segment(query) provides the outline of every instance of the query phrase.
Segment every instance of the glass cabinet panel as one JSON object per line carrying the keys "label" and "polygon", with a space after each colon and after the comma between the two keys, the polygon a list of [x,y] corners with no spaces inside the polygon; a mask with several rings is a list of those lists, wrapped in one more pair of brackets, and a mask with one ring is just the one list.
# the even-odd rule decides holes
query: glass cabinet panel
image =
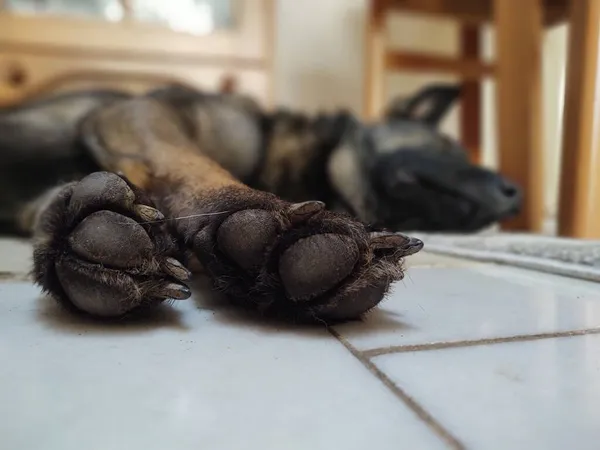
{"label": "glass cabinet panel", "polygon": [[227,29],[234,26],[234,0],[131,0],[132,12],[135,20],[160,24],[168,27],[173,30],[199,35],[209,34],[219,29]]}
{"label": "glass cabinet panel", "polygon": [[4,0],[4,4],[6,9],[12,12],[31,14],[64,15],[88,17],[111,21],[120,21],[123,17],[124,11],[120,0]]}
{"label": "glass cabinet panel", "polygon": [[175,31],[188,33],[196,35],[206,35],[220,29],[232,29],[235,24],[234,4],[240,0],[70,0],[4,0],[5,8],[12,12],[27,14],[38,14],[60,16],[75,16],[93,18],[110,21],[121,21],[125,15],[124,4],[129,4],[131,11],[131,19],[135,21],[155,24],[163,26]]}

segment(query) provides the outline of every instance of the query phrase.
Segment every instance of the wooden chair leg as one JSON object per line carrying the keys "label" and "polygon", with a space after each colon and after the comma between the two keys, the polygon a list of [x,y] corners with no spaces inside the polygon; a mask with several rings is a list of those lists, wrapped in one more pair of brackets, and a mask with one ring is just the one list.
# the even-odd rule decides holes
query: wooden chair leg
{"label": "wooden chair leg", "polygon": [[597,66],[599,61],[598,48],[600,41],[600,2],[596,0],[577,0],[571,2],[571,20],[570,24],[565,91],[565,104],[563,116],[563,133],[561,175],[559,202],[558,227],[558,235],[582,238],[600,238],[600,112],[598,106],[600,99],[600,81],[598,77]]}
{"label": "wooden chair leg", "polygon": [[365,39],[365,63],[364,86],[364,115],[367,120],[372,120],[377,118],[381,113],[384,106],[385,98],[385,70],[386,42],[385,24],[386,0],[370,0]]}
{"label": "wooden chair leg", "polygon": [[494,0],[494,11],[497,41],[497,94],[498,116],[498,142],[500,171],[522,187],[524,194],[523,208],[519,216],[501,225],[504,230],[540,232],[542,228],[544,207],[543,198],[543,171],[542,126],[541,116],[542,110],[541,84],[542,74],[542,19],[543,7],[542,0],[515,1],[511,0]]}
{"label": "wooden chair leg", "polygon": [[[463,83],[463,89],[461,99],[461,138],[462,142],[468,151],[471,162],[475,164],[481,164],[481,82],[477,80],[468,80]],[[461,48],[461,58],[468,60],[478,60],[480,57],[480,30],[478,26],[474,25],[462,25],[460,30]]]}

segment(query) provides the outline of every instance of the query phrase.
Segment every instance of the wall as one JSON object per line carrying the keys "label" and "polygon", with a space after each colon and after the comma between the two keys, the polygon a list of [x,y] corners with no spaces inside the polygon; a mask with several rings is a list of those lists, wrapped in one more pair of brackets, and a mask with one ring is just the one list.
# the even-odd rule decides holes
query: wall
{"label": "wall", "polygon": [[[346,107],[358,113],[362,111],[363,41],[367,0],[277,0],[277,37],[275,49],[276,100],[280,104],[309,111]],[[564,79],[564,69],[566,50],[566,26],[559,26],[546,33],[544,45],[544,138],[546,154],[545,166],[546,208],[549,218],[555,214],[560,140],[560,117]],[[405,15],[391,19],[389,26],[391,43],[396,48],[455,54],[458,50],[458,26],[452,21]],[[486,166],[495,167],[497,161],[494,104],[494,81],[485,81],[484,86],[484,113],[482,118],[484,155],[483,162]],[[433,75],[393,74],[388,77],[387,92],[389,96],[409,94],[430,81],[453,81],[453,77],[442,77]],[[455,137],[459,128],[458,106],[447,118],[442,128]],[[483,32],[484,57],[493,59],[493,30]]]}
{"label": "wall", "polygon": [[314,111],[320,108],[348,107],[360,112],[362,100],[362,80],[363,34],[365,14],[365,0],[277,0],[277,33],[275,55],[276,98],[278,102],[287,106]]}

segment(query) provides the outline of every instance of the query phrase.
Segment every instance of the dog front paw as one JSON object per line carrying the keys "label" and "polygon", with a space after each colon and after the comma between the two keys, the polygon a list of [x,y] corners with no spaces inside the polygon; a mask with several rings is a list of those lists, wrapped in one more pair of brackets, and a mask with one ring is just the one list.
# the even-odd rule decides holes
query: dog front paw
{"label": "dog front paw", "polygon": [[219,205],[217,194],[213,200],[216,209],[228,210],[227,214],[214,215],[204,220],[193,241],[195,253],[211,276],[216,287],[224,292],[236,303],[255,308],[264,313],[278,315],[292,320],[341,321],[357,318],[376,306],[383,298],[391,283],[404,278],[403,258],[419,251],[423,246],[421,241],[401,234],[370,230],[352,218],[325,210],[325,205],[320,202],[288,203],[257,191],[241,190],[235,195],[222,195],[225,200]]}
{"label": "dog front paw", "polygon": [[96,172],[75,183],[67,184],[40,217],[34,251],[34,274],[36,282],[68,309],[101,317],[119,317],[135,311],[156,305],[167,299],[187,299],[191,291],[184,283],[190,276],[188,269],[176,258],[178,254],[175,242],[163,223],[164,218],[143,192],[118,175],[107,172]]}

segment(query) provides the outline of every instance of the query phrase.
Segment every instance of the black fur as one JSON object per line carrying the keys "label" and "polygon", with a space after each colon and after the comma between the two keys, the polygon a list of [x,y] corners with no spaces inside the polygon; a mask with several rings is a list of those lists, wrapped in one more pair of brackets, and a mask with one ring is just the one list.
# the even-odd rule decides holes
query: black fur
{"label": "black fur", "polygon": [[[214,147],[211,155],[227,169],[251,187],[271,192],[289,201],[323,200],[331,207],[351,213],[362,221],[397,230],[448,231],[474,231],[516,214],[521,204],[520,189],[498,174],[470,164],[462,147],[438,132],[436,126],[458,96],[459,90],[450,86],[432,86],[403,101],[393,101],[384,120],[373,124],[363,124],[348,112],[341,112],[308,117],[300,113],[284,110],[266,112],[250,99],[241,96],[198,92],[179,86],[168,86],[147,94],[169,104],[178,115],[189,137],[205,150]],[[89,150],[89,145],[82,141],[79,125],[90,113],[131,96],[125,93],[109,91],[85,91],[59,95],[0,112],[0,226],[6,231],[28,232],[18,220],[22,206],[58,183],[72,181],[103,167]],[[352,169],[340,174],[338,169],[340,158],[352,161]],[[207,128],[198,117],[199,110],[211,119],[211,125]],[[237,114],[236,118],[224,120],[222,110]],[[245,166],[235,167],[236,161],[246,160]],[[246,134],[255,129],[256,140]]]}
{"label": "black fur", "polygon": [[[191,273],[173,256],[178,248],[197,257],[216,289],[223,291],[234,303],[270,315],[296,321],[334,322],[358,318],[380,302],[391,284],[404,276],[402,260],[423,248],[421,242],[403,235],[372,228],[349,216],[325,210],[321,202],[288,203],[273,194],[249,188],[216,164],[185,130],[171,104],[146,98],[137,98],[101,109],[86,119],[83,129],[89,142],[94,142],[93,154],[109,166],[122,167],[146,192],[136,188],[114,173],[96,172],[62,188],[49,203],[39,205],[40,215],[34,218],[36,243],[34,260],[36,281],[73,310],[100,317],[121,317],[156,305],[165,299],[189,297],[190,292],[185,283]],[[290,146],[278,156],[295,157],[299,146],[285,134],[289,129],[287,125],[274,131],[274,139]]]}

